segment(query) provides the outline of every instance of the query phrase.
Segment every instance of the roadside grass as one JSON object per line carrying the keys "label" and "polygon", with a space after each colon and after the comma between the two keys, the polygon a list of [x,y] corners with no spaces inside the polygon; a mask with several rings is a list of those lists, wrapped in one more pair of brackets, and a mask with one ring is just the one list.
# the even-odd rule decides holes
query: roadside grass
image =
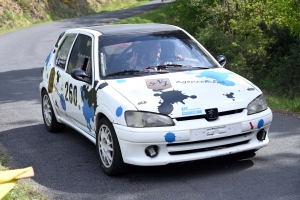
{"label": "roadside grass", "polygon": [[[45,200],[50,199],[44,195],[40,193],[34,188],[24,180],[18,180],[17,183],[13,189],[1,199],[4,200],[33,200],[31,199],[40,200]],[[12,165],[9,158],[0,148],[0,171],[3,171],[12,169],[10,166]]]}
{"label": "roadside grass", "polygon": [[45,200],[50,199],[44,195],[41,194],[35,189],[23,180],[18,180],[18,181],[15,187],[5,196],[4,196],[2,200],[41,200]]}
{"label": "roadside grass", "polygon": [[[107,3],[105,3],[101,4],[101,7],[97,7],[97,8],[94,7],[95,11],[91,11],[87,13],[83,13],[80,15],[75,14],[77,13],[68,13],[68,9],[62,8],[60,2],[59,4],[57,0],[53,0],[52,3],[57,6],[55,6],[56,10],[59,10],[58,14],[59,13],[65,13],[66,17],[60,17],[52,13],[41,13],[39,14],[43,15],[42,19],[34,19],[30,17],[30,16],[27,11],[21,15],[18,13],[12,14],[14,15],[9,14],[5,9],[4,12],[4,17],[5,19],[0,19],[0,34],[13,31],[21,28],[28,27],[40,24],[48,23],[50,22],[63,20],[74,17],[78,17],[91,15],[98,14],[106,12],[121,10],[141,5],[146,3],[150,1],[151,0],[134,0],[126,1],[122,0],[112,1],[107,1]],[[5,29],[2,29],[1,27],[7,19],[10,19],[10,25],[5,27]]]}
{"label": "roadside grass", "polygon": [[171,23],[172,21],[171,12],[168,10],[170,9],[167,4],[165,6],[159,9],[147,12],[139,15],[114,22],[113,24],[128,24],[133,23],[131,24],[148,23],[154,23],[173,24]]}
{"label": "roadside grass", "polygon": [[118,2],[118,4],[113,5],[113,2],[107,3],[108,4],[103,4],[100,10],[99,11],[100,13],[105,12],[115,11],[118,10],[130,8],[132,7],[141,5],[145,3],[149,2],[149,0],[135,0],[137,1],[133,3],[129,2],[129,3],[126,1],[122,1]]}
{"label": "roadside grass", "polygon": [[[136,16],[118,21],[113,23],[114,24],[126,24],[133,23],[137,24],[142,23],[155,23],[170,24],[177,25],[171,22],[175,20],[176,20],[176,16],[173,16],[169,6],[167,5],[162,8],[144,13]],[[265,94],[266,100],[268,105],[272,110],[276,112],[293,114],[299,116],[300,116],[300,97],[292,99],[291,99],[287,97],[282,97]]]}
{"label": "roadside grass", "polygon": [[277,111],[277,112],[293,114],[300,115],[300,97],[294,98],[295,99],[291,99],[284,97],[280,97],[276,96],[266,95],[266,100],[268,105],[273,111]]}

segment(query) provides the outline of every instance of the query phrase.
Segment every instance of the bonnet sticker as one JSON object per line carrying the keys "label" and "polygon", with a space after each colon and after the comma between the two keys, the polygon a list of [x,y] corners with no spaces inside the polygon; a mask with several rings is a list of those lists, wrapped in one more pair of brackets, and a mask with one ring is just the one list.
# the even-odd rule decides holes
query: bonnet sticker
{"label": "bonnet sticker", "polygon": [[189,98],[194,99],[198,98],[196,97],[198,96],[194,95],[189,96],[182,93],[182,91],[174,90],[170,90],[172,91],[167,91],[165,92],[161,91],[161,93],[155,93],[154,96],[156,96],[160,97],[163,101],[162,103],[160,100],[158,108],[159,113],[163,114],[168,115],[172,113],[174,108],[172,104],[179,103],[179,102],[185,105],[184,99],[185,100]]}
{"label": "bonnet sticker", "polygon": [[144,101],[140,101],[142,102],[138,102],[138,105],[146,104],[148,102]]}
{"label": "bonnet sticker", "polygon": [[222,94],[228,98],[230,98],[234,101],[235,101],[235,97],[233,96],[234,94],[235,93],[231,92],[228,94]]}
{"label": "bonnet sticker", "polygon": [[172,87],[172,86],[169,79],[168,78],[165,78],[161,79],[146,79],[146,84],[148,89],[151,89],[155,91],[159,91],[167,89]]}
{"label": "bonnet sticker", "polygon": [[187,116],[200,114],[202,113],[202,109],[200,108],[196,108],[190,109],[187,107],[183,107],[181,108],[182,114],[182,116]]}

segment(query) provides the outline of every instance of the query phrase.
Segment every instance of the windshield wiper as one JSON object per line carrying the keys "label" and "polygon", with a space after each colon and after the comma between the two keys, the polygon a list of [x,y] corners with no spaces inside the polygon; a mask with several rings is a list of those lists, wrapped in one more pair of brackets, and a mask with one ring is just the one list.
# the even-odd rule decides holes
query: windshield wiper
{"label": "windshield wiper", "polygon": [[111,76],[124,75],[132,75],[138,73],[149,73],[149,71],[145,70],[125,70],[121,71],[112,73],[106,75],[105,77]]}
{"label": "windshield wiper", "polygon": [[[177,64],[175,63],[173,64],[169,63],[171,64],[166,64],[154,66],[150,66],[145,69],[150,69],[157,70],[159,72],[167,72],[167,69],[176,68],[197,68],[199,67],[195,67],[188,65]],[[206,67],[202,67],[205,68],[206,70]]]}

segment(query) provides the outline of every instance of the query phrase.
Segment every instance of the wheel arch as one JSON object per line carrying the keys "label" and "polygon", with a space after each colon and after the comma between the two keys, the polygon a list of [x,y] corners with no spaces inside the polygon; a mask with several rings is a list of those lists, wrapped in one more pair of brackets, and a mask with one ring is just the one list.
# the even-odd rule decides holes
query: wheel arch
{"label": "wheel arch", "polygon": [[40,96],[42,97],[44,91],[46,91],[48,94],[48,92],[45,87],[42,87],[40,91]]}
{"label": "wheel arch", "polygon": [[111,123],[114,123],[115,121],[114,117],[110,111],[109,112],[108,108],[103,105],[102,105],[98,106],[98,107],[96,111],[97,114],[96,115],[95,123],[96,131],[98,131],[99,126],[99,122],[102,117],[104,117],[108,119]]}

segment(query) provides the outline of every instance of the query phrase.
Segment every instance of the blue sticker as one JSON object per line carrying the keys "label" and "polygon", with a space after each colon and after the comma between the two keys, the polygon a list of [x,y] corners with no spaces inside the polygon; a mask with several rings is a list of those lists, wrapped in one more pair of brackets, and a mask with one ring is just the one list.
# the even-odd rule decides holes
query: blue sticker
{"label": "blue sticker", "polygon": [[45,61],[46,71],[47,69],[48,63],[50,59],[51,53],[53,49],[52,49],[48,55]]}
{"label": "blue sticker", "polygon": [[257,127],[260,128],[264,125],[264,120],[262,119],[260,119],[258,123]]}
{"label": "blue sticker", "polygon": [[187,107],[183,107],[181,108],[182,114],[182,116],[187,116],[200,114],[202,113],[202,109],[200,108],[196,108],[190,109]]}
{"label": "blue sticker", "polygon": [[119,83],[123,83],[127,81],[123,79],[118,80],[115,82]]}
{"label": "blue sticker", "polygon": [[89,104],[89,100],[86,96],[85,98],[86,91],[85,90],[83,90],[87,88],[82,86],[80,88],[82,97],[84,97],[83,99],[83,103],[82,110],[84,116],[87,123],[87,127],[89,130],[90,131],[92,130],[91,121],[91,119],[94,123],[95,110],[93,104],[90,106]]}
{"label": "blue sticker", "polygon": [[91,131],[92,128],[90,122],[91,124],[91,118],[92,120],[93,121],[94,121],[94,117],[95,113],[94,108],[91,106],[89,106],[88,101],[88,99],[83,99],[84,105],[82,107],[83,114],[87,123],[87,126],[90,131]]}
{"label": "blue sticker", "polygon": [[217,83],[221,84],[225,86],[233,86],[236,84],[232,81],[228,80],[230,74],[234,74],[231,72],[224,72],[208,71],[203,71],[205,72],[201,72],[198,76],[197,74],[196,77],[201,78],[207,78],[212,79],[215,81],[205,80],[205,83]]}
{"label": "blue sticker", "polygon": [[195,73],[191,71],[187,71],[187,72],[184,73],[190,75],[196,74]]}
{"label": "blue sticker", "polygon": [[66,111],[66,103],[64,97],[64,95],[62,94],[60,94],[60,102],[63,109],[64,110]]}
{"label": "blue sticker", "polygon": [[116,116],[119,117],[123,114],[122,113],[123,110],[121,106],[117,108],[116,112]]}
{"label": "blue sticker", "polygon": [[175,137],[176,137],[174,133],[170,132],[169,132],[163,137],[165,137],[165,141],[169,143],[171,143],[175,141]]}

